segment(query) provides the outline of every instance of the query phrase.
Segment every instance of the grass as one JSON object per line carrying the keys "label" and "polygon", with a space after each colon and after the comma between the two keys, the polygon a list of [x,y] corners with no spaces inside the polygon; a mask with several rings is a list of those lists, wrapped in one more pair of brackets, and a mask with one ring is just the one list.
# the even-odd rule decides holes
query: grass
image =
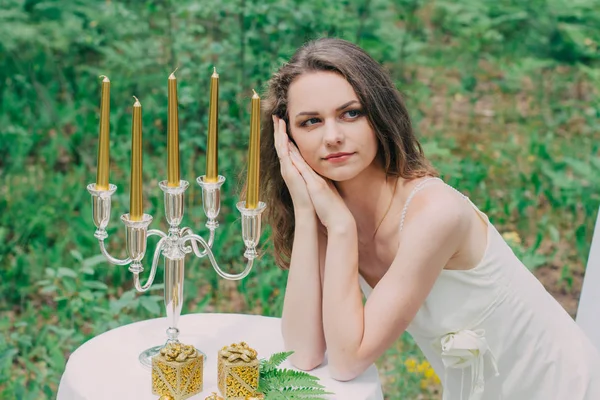
{"label": "grass", "polygon": [[[0,363],[0,398],[30,400],[54,397],[69,354],[87,340],[114,327],[164,314],[161,288],[162,264],[157,270],[158,282],[147,294],[136,294],[128,268],[109,265],[100,254],[93,233],[90,198],[84,187],[95,178],[97,115],[97,82],[91,78],[111,68],[122,76],[112,77],[112,115],[111,181],[120,187],[114,196],[108,247],[116,257],[123,257],[124,231],[117,217],[128,209],[130,94],[144,95],[144,211],[154,216],[153,228],[165,229],[163,202],[157,183],[166,176],[166,155],[163,136],[167,100],[154,81],[180,59],[180,125],[182,177],[192,183],[186,194],[186,213],[183,224],[206,234],[196,177],[203,173],[206,118],[208,72],[216,60],[232,69],[222,74],[223,115],[220,136],[220,172],[228,178],[223,188],[221,222],[214,244],[221,267],[231,271],[242,271],[244,263],[236,201],[246,148],[240,136],[247,123],[240,87],[260,87],[269,67],[280,62],[293,42],[325,32],[356,39],[389,68],[403,93],[426,152],[448,183],[469,196],[490,218],[515,252],[571,314],[575,313],[600,196],[600,70],[591,61],[597,58],[597,39],[587,26],[593,26],[592,2],[573,5],[572,15],[561,22],[544,3],[501,9],[470,0],[463,3],[405,0],[397,2],[379,2],[357,20],[350,5],[341,13],[331,2],[303,2],[302,12],[290,15],[290,2],[281,2],[268,13],[248,8],[245,15],[236,15],[238,4],[227,0],[228,12],[199,7],[190,0],[169,4],[174,10],[163,9],[163,3],[81,2],[23,7],[15,0],[11,13],[0,13],[7,38],[3,43],[15,60],[0,60],[10,73],[0,79],[0,182]],[[187,259],[184,313],[231,312],[280,316],[286,277],[267,253],[246,280],[231,282],[220,279],[204,260]],[[377,362],[387,399],[441,399],[439,381],[408,334],[404,334]],[[504,12],[522,29],[523,39],[516,39],[500,20],[486,18]],[[536,24],[521,19],[521,8],[535,17]],[[135,14],[141,17],[134,24],[122,23]],[[175,15],[179,24],[171,24],[163,15]],[[559,43],[561,53],[551,53],[551,44]],[[553,43],[546,41],[556,24]],[[312,6],[325,9],[324,13],[311,12]],[[590,37],[571,37],[579,30]],[[150,241],[148,255],[157,242]],[[21,45],[24,40],[39,45]]]}
{"label": "grass", "polygon": [[[600,201],[598,189],[598,136],[596,116],[592,115],[594,92],[585,76],[575,69],[546,70],[540,77],[524,76],[519,88],[503,88],[499,66],[487,66],[474,93],[463,93],[457,89],[458,82],[452,71],[420,69],[418,77],[405,89],[427,152],[442,171],[447,181],[471,197],[489,216],[527,266],[535,272],[557,266],[559,278],[549,289],[576,300],[580,288],[572,282],[583,271],[596,208]],[[101,257],[94,241],[89,198],[84,185],[93,179],[93,170],[86,164],[76,165],[64,172],[49,171],[42,165],[31,164],[25,170],[8,174],[4,188],[4,211],[10,213],[15,226],[0,228],[1,246],[14,249],[2,260],[15,268],[7,271],[9,281],[18,282],[20,290],[15,291],[3,285],[2,297],[13,304],[0,318],[0,369],[0,394],[19,399],[49,398],[54,394],[69,353],[86,340],[102,332],[129,322],[163,314],[160,284],[144,296],[135,293],[127,268],[108,265]],[[280,316],[286,275],[275,267],[267,254],[247,279],[237,283],[221,280],[205,263],[192,259],[187,263],[184,313],[205,312],[235,312]],[[440,399],[440,387],[411,338],[405,333],[377,363],[388,399]],[[231,185],[225,195],[222,225],[215,243],[219,257],[228,269],[242,269],[242,249],[237,218],[231,211],[235,196]],[[123,232],[115,217],[127,207],[126,191],[121,187],[114,199],[109,246],[120,257]],[[188,193],[185,225],[200,226],[199,190],[192,187]],[[164,230],[160,194],[150,182],[145,186],[148,210]],[[202,163],[200,156],[189,163],[186,174],[199,173]],[[161,157],[147,157],[145,161],[152,171],[160,170]],[[580,99],[571,95],[580,84],[588,89]],[[127,172],[120,171],[115,175],[122,181]]]}

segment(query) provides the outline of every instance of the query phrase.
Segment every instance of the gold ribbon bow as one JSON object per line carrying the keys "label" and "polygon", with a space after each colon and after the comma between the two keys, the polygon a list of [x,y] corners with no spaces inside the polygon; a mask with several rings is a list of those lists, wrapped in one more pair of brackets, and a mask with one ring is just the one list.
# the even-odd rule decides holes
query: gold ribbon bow
{"label": "gold ribbon bow", "polygon": [[229,362],[233,362],[240,359],[245,362],[249,362],[256,359],[257,355],[257,351],[251,348],[244,342],[240,342],[239,344],[232,344],[228,346],[223,347],[220,351],[220,356],[226,358]]}
{"label": "gold ribbon bow", "polygon": [[179,343],[169,343],[160,350],[160,354],[164,356],[167,361],[172,361],[183,362],[188,359],[197,358],[198,354],[197,350],[191,345],[186,345]]}

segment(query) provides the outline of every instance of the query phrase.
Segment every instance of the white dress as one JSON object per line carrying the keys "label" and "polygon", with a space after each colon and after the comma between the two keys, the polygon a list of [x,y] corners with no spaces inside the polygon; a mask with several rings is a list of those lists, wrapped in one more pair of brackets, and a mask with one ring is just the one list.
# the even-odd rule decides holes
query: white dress
{"label": "white dress", "polygon": [[[487,246],[483,257],[475,268],[468,270],[443,270],[407,330],[412,336],[440,378],[444,389],[443,400],[600,400],[600,354],[570,316],[514,254],[499,233],[482,212],[464,196],[487,223]],[[405,211],[415,193],[424,187],[425,183],[443,182],[437,178],[430,178],[421,182],[413,191],[406,202]],[[372,289],[359,273],[360,286],[367,298]]]}

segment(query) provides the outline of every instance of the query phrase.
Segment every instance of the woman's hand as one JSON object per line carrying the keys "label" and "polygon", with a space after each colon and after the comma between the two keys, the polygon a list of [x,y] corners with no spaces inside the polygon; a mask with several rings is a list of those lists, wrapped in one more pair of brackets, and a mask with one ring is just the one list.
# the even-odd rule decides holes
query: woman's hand
{"label": "woman's hand", "polygon": [[295,212],[309,211],[314,213],[314,208],[304,180],[297,169],[292,162],[290,156],[290,148],[292,145],[288,137],[286,130],[286,122],[279,118],[273,115],[274,131],[274,141],[280,164],[281,173],[290,193],[294,206]]}
{"label": "woman's hand", "polygon": [[289,144],[292,164],[300,174],[304,181],[314,208],[321,223],[327,230],[338,227],[342,229],[346,229],[349,223],[354,223],[354,218],[334,185],[331,181],[320,176],[306,163],[296,146],[292,143]]}

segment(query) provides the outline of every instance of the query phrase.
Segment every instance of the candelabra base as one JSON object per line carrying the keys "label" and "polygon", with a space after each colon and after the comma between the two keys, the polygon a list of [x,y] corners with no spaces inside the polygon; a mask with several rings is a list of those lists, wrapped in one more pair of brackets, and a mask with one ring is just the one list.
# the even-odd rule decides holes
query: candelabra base
{"label": "candelabra base", "polygon": [[[152,367],[152,358],[160,352],[164,345],[159,345],[150,348],[142,352],[138,357],[138,359],[142,365],[146,368],[150,370]],[[206,362],[207,354],[202,351],[196,348],[199,354],[203,354],[203,362]]]}

